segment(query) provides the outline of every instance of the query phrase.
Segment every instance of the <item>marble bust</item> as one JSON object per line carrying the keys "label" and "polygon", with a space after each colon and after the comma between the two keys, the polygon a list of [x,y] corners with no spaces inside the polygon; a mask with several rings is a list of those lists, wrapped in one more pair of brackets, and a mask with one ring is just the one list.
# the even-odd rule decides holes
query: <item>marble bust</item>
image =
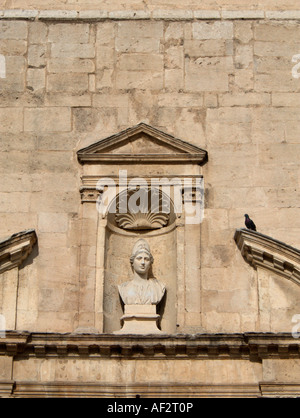
{"label": "marble bust", "polygon": [[142,239],[139,239],[134,246],[132,252],[130,259],[133,275],[132,280],[125,282],[118,286],[119,293],[125,305],[157,305],[163,298],[165,291],[165,285],[155,278],[149,278],[148,276],[150,268],[153,262],[153,257],[150,251],[150,247],[146,240]]}

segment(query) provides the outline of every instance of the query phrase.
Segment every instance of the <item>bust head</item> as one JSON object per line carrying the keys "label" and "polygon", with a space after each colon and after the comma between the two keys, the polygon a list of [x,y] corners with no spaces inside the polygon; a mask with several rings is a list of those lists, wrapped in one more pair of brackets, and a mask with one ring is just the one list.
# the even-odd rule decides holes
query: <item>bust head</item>
{"label": "bust head", "polygon": [[160,302],[165,292],[165,286],[155,278],[148,278],[149,271],[153,262],[153,257],[151,254],[149,244],[143,239],[139,239],[134,246],[132,252],[130,259],[133,275],[132,280],[125,282],[118,286],[119,293],[125,305],[129,305],[136,304],[140,305],[157,304]]}
{"label": "bust head", "polygon": [[[135,271],[139,273],[143,273],[148,272],[154,260],[152,254],[151,255],[149,244],[143,239],[139,239],[134,246],[132,252],[130,259],[131,266],[133,271]],[[137,271],[137,269],[142,271]]]}

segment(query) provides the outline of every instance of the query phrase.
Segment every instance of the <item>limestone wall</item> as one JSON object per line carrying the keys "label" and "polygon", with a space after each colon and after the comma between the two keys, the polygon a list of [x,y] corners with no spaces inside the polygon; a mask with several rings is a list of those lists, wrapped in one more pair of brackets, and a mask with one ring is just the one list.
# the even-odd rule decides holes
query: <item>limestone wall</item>
{"label": "limestone wall", "polygon": [[[256,271],[244,261],[233,239],[235,229],[244,226],[244,213],[249,213],[256,223],[258,231],[300,248],[299,191],[299,130],[300,82],[296,66],[300,52],[299,45],[300,28],[294,12],[289,15],[265,15],[256,19],[237,19],[232,15],[211,19],[184,14],[182,19],[156,19],[147,15],[145,19],[103,18],[91,20],[91,15],[85,14],[68,19],[37,16],[35,20],[4,18],[0,20],[0,53],[4,56],[5,66],[0,79],[0,211],[1,215],[0,238],[33,227],[38,234],[38,252],[20,271],[18,298],[17,330],[72,332],[78,325],[79,299],[81,285],[93,289],[94,279],[85,276],[85,283],[80,283],[79,261],[83,245],[89,265],[95,264],[95,245],[84,245],[88,232],[81,227],[81,204],[79,190],[81,169],[75,152],[81,148],[142,121],[207,150],[209,158],[203,169],[205,188],[205,218],[201,226],[201,312],[198,320],[192,322],[193,330],[204,329],[210,332],[239,332],[260,330]],[[284,321],[277,325],[276,316],[269,327],[271,331],[290,331],[291,317],[297,313],[297,305],[290,308]],[[56,9],[95,9],[99,2],[80,2],[55,5]],[[299,289],[293,284],[275,281],[284,296],[295,289],[297,301]],[[152,1],[147,10],[172,8],[174,3]],[[205,3],[205,9],[227,9],[228,4],[221,2]],[[0,8],[22,8],[24,4],[18,1],[1,2]],[[230,3],[230,8],[253,8],[248,2],[238,1]],[[106,11],[121,10],[115,2],[102,2]],[[273,2],[261,2],[255,10],[277,8]],[[279,10],[294,9],[294,2],[285,0]],[[280,310],[292,303],[282,295]],[[33,1],[26,4],[26,9],[42,7]],[[43,9],[53,9],[53,3],[43,2]],[[144,10],[143,2],[137,2],[135,10]],[[89,305],[91,300],[81,301],[81,306]]]}

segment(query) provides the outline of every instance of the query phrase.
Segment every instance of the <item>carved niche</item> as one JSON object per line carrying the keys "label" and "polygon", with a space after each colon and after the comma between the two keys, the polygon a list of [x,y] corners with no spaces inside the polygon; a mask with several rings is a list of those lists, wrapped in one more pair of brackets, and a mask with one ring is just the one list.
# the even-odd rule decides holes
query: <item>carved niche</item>
{"label": "carved niche", "polygon": [[[90,242],[92,247],[96,241],[95,267],[93,272],[90,259],[86,259],[88,252],[83,248],[81,259],[82,283],[82,298],[85,302],[82,316],[81,327],[91,326],[100,332],[111,333],[120,328],[120,319],[123,314],[117,286],[130,279],[131,270],[128,261],[131,249],[139,238],[146,239],[152,249],[155,261],[152,273],[161,279],[166,286],[166,296],[158,308],[158,313],[161,318],[160,327],[162,332],[173,333],[194,322],[200,311],[199,301],[200,243],[200,225],[187,225],[186,219],[188,212],[185,206],[189,204],[200,205],[203,195],[198,182],[203,179],[202,166],[207,160],[207,152],[196,146],[157,129],[144,123],[140,124],[92,144],[78,151],[78,160],[83,166],[80,192],[83,206],[82,213],[83,224],[82,231],[89,231],[90,236],[82,235],[84,243]],[[184,242],[191,242],[199,256],[196,260],[191,260]],[[95,289],[94,301],[90,301],[90,313],[86,301],[91,288]],[[141,199],[133,207],[128,204],[136,196],[137,190]],[[89,281],[85,293],[86,274],[94,279],[94,285]],[[192,262],[196,274],[186,266]],[[179,190],[180,199],[173,198]],[[165,186],[169,187],[170,194],[166,193]],[[115,192],[110,195],[109,190]]]}

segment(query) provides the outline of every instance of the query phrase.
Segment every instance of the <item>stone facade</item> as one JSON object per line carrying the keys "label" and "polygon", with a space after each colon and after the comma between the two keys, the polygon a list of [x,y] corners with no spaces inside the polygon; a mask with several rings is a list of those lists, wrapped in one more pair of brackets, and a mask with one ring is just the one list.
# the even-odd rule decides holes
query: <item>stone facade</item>
{"label": "stone facade", "polygon": [[[150,396],[162,390],[169,396],[229,396],[300,395],[300,385],[297,371],[300,364],[298,335],[293,334],[300,313],[299,262],[300,235],[299,206],[299,125],[300,87],[299,12],[292,1],[250,3],[243,1],[200,2],[186,1],[175,6],[173,1],[139,2],[121,8],[118,2],[56,2],[56,8],[49,2],[29,1],[0,1],[0,212],[0,311],[10,325],[0,340],[0,392],[5,396],[42,396],[45,391],[56,396],[62,392],[70,396],[141,395]],[[149,234],[160,281],[166,283],[168,297],[162,311],[162,337],[112,335],[120,326],[122,307],[115,291],[121,264],[122,280],[128,279],[130,248],[138,234],[120,233],[106,215],[101,218],[95,207],[100,191],[96,187],[98,177],[118,177],[120,169],[127,170],[128,177],[204,179],[204,217],[197,227],[187,225],[183,217],[177,217],[164,235]],[[11,269],[1,268],[19,238],[32,234],[25,257]],[[244,213],[249,213],[257,225],[257,234],[244,231]],[[150,387],[144,377],[151,369]]]}

